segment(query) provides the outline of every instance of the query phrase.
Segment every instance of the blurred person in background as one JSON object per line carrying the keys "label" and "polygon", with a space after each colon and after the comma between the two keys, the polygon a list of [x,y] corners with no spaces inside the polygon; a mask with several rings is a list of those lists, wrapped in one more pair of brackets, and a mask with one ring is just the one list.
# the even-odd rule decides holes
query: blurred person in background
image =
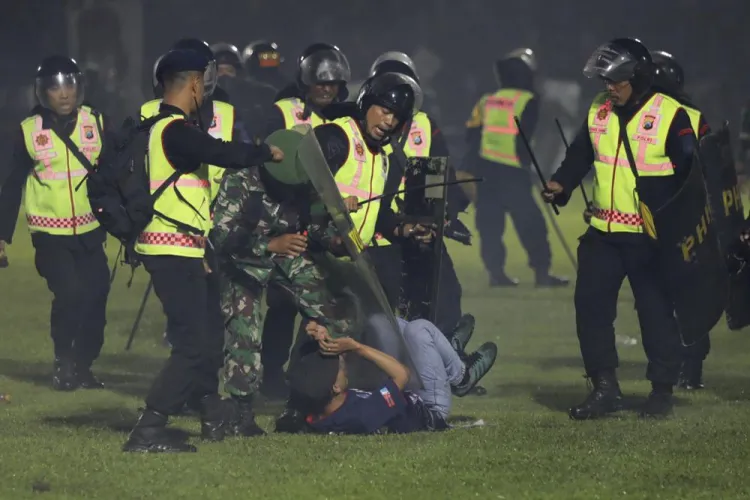
{"label": "blurred person in background", "polygon": [[84,179],[88,171],[94,168],[102,151],[108,142],[107,135],[111,122],[92,107],[83,104],[85,96],[84,76],[76,61],[66,56],[56,55],[44,59],[37,70],[35,88],[38,104],[21,124],[14,139],[11,171],[0,193],[0,257],[4,254],[6,243],[11,243],[25,186],[24,209],[35,252],[35,266],[53,295],[50,319],[50,331],[54,347],[54,367],[52,385],[55,390],[96,389],[104,386],[91,372],[91,365],[99,356],[104,340],[107,298],[109,291],[109,271],[104,246],[106,236],[92,212]]}
{"label": "blurred person in background", "polygon": [[506,214],[511,216],[519,238],[529,257],[529,265],[535,272],[536,287],[556,287],[568,285],[568,279],[550,274],[552,256],[544,216],[534,199],[529,168],[531,157],[518,132],[514,117],[518,117],[525,134],[531,140],[539,115],[539,101],[535,94],[534,80],[536,61],[531,49],[517,49],[495,63],[495,74],[500,88],[497,92],[483,96],[474,108],[467,124],[467,152],[462,169],[485,180],[477,185],[476,223],[481,239],[481,253],[492,287],[514,287],[519,282],[505,273],[506,248],[503,242]]}

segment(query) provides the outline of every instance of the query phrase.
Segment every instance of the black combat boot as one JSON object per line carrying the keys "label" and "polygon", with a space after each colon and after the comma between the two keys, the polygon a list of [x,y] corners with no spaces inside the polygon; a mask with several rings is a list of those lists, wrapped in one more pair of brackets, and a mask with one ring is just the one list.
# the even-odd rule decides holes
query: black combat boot
{"label": "black combat boot", "polygon": [[537,272],[535,280],[535,286],[542,288],[549,288],[564,287],[569,285],[569,279],[565,277],[561,277],[553,275],[548,272]]}
{"label": "black combat boot", "polygon": [[703,372],[703,361],[699,359],[686,359],[682,365],[678,385],[680,387],[687,390],[696,390],[703,389],[704,385],[702,376]]}
{"label": "black combat boot", "polygon": [[78,388],[79,382],[76,373],[75,363],[71,359],[63,358],[56,358],[54,363],[52,385],[54,390],[63,391],[72,391]]}
{"label": "black combat boot", "polygon": [[80,387],[84,389],[100,389],[104,388],[104,384],[96,378],[96,376],[92,373],[90,364],[84,364],[76,363],[76,378]]}
{"label": "black combat boot", "polygon": [[235,418],[236,412],[230,400],[222,400],[218,394],[211,394],[200,398],[201,436],[202,440],[218,442],[223,440],[226,434],[231,433],[231,426]]}
{"label": "black combat boot", "polygon": [[128,452],[157,453],[186,452],[197,452],[196,448],[183,440],[170,435],[166,430],[167,416],[150,409],[145,409],[131,432],[127,441],[123,447],[123,451]]}
{"label": "black combat boot", "polygon": [[266,435],[266,432],[256,423],[253,407],[253,400],[252,396],[245,396],[241,397],[233,396],[231,400],[235,413],[232,423],[232,433],[237,436],[254,437]]}
{"label": "black combat boot", "polygon": [[276,420],[275,425],[275,432],[282,433],[288,433],[292,434],[303,433],[307,430],[307,424],[305,418],[305,414],[298,409],[305,406],[301,405],[300,396],[293,393],[288,400],[284,410]]}
{"label": "black combat boot", "polygon": [[512,278],[503,273],[497,275],[491,276],[490,281],[490,287],[515,287],[519,285],[519,280],[515,278]]}
{"label": "black combat boot", "polygon": [[639,417],[645,419],[664,419],[673,413],[673,403],[672,386],[669,384],[661,384],[653,383],[651,392],[639,413]]}
{"label": "black combat boot", "polygon": [[579,405],[570,408],[569,413],[570,418],[576,420],[582,420],[598,418],[620,410],[622,406],[622,395],[614,370],[602,370],[591,377],[593,384],[593,390],[585,400]]}

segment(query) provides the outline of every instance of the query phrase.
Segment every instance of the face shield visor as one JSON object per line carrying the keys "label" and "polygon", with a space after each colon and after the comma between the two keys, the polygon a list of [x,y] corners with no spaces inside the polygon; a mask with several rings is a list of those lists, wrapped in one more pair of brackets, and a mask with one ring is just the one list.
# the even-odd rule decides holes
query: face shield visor
{"label": "face shield visor", "polygon": [[390,51],[381,55],[375,60],[370,69],[370,76],[374,76],[377,70],[378,66],[385,62],[390,61],[400,62],[410,68],[414,74],[418,76],[414,62],[408,55],[402,52],[394,51]]}
{"label": "face shield visor", "polygon": [[78,108],[82,103],[84,99],[84,79],[82,73],[58,73],[53,75],[37,77],[35,81],[35,93],[39,103],[45,108],[51,110],[60,115],[68,115]]}
{"label": "face shield visor", "polygon": [[618,83],[628,81],[634,77],[637,61],[630,53],[610,44],[605,44],[596,49],[589,59],[584,67],[583,72],[584,76],[588,78],[593,78],[597,77],[610,82]]}
{"label": "face shield visor", "polygon": [[340,51],[334,50],[322,50],[313,53],[304,59],[300,64],[300,79],[303,84],[309,87],[326,82],[341,82],[345,84],[351,80],[351,73],[350,66],[346,57]]}
{"label": "face shield visor", "polygon": [[217,85],[218,79],[218,74],[217,63],[215,60],[211,60],[208,65],[204,73],[204,90],[203,94],[204,98],[210,97],[213,93]]}

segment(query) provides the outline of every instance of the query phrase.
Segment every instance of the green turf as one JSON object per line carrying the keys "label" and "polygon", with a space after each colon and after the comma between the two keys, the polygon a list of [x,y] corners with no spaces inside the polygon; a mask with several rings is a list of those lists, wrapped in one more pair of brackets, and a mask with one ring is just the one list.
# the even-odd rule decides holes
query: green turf
{"label": "green turf", "polygon": [[[109,390],[60,394],[50,390],[51,344],[48,336],[49,292],[35,271],[27,230],[20,224],[15,244],[9,249],[11,267],[0,271],[0,393],[11,393],[13,403],[0,405],[0,498],[15,499],[36,496],[51,498],[457,498],[580,498],[584,499],[639,498],[749,498],[747,426],[750,422],[748,396],[747,353],[750,341],[744,333],[729,333],[722,322],[716,330],[705,377],[709,389],[699,394],[680,394],[675,418],[666,422],[639,422],[631,411],[600,422],[571,422],[564,410],[586,395],[575,333],[571,290],[535,290],[529,283],[532,277],[512,229],[506,239],[510,249],[509,271],[525,282],[518,290],[489,290],[476,247],[450,246],[464,287],[464,309],[478,317],[474,344],[491,339],[499,344],[500,360],[484,383],[490,393],[485,398],[469,397],[456,401],[454,415],[485,419],[486,428],[407,436],[351,437],[274,436],[201,445],[197,454],[162,456],[126,455],[119,451],[151,379],[167,352],[159,343],[164,321],[156,300],[151,301],[132,353],[123,354],[123,347],[145,285],[146,273],[139,272],[130,291],[125,286],[128,276],[121,270],[110,297],[106,345],[96,368]],[[619,348],[623,363],[620,372],[624,393],[637,400],[648,394],[641,345]],[[618,326],[620,334],[639,335],[630,291],[623,289]],[[565,209],[558,219],[572,244],[583,229],[579,207]],[[573,269],[554,240],[555,271],[572,276]],[[270,429],[278,407],[261,408],[260,424]],[[173,425],[197,433],[197,421],[179,417]]]}

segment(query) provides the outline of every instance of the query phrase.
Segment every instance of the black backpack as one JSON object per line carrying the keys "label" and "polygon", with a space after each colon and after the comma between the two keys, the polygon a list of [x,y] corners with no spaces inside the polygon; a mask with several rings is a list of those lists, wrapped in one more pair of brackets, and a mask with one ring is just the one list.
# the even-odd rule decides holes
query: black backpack
{"label": "black backpack", "polygon": [[[94,215],[104,230],[119,240],[125,249],[125,261],[135,267],[139,264],[133,248],[137,238],[157,213],[154,209],[154,203],[165,190],[179,178],[180,172],[176,171],[165,180],[155,191],[151,194],[149,176],[146,166],[146,159],[150,130],[156,122],[170,115],[159,114],[153,117],[137,121],[131,117],[126,119],[117,134],[111,137],[110,143],[104,147],[96,169],[90,169],[86,181],[88,196]],[[193,232],[198,230],[158,213],[159,216],[181,228]]]}

